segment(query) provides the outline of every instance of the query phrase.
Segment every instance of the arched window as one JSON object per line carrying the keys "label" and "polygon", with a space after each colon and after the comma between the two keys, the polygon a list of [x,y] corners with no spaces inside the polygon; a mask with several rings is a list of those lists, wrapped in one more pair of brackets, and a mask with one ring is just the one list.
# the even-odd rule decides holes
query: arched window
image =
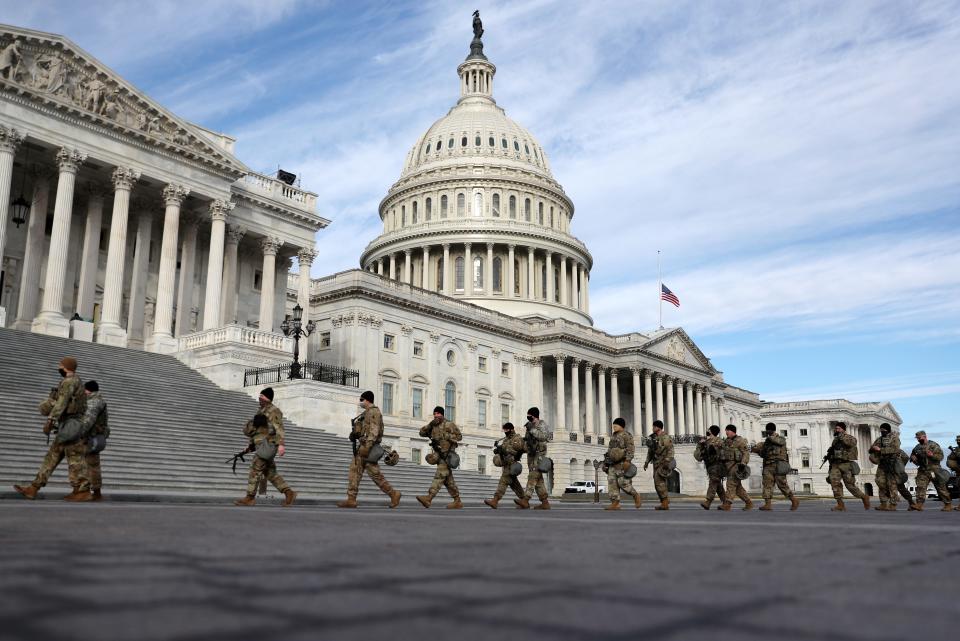
{"label": "arched window", "polygon": [[473,209],[472,213],[474,217],[482,216],[483,212],[483,196],[481,192],[475,192],[474,195]]}
{"label": "arched window", "polygon": [[425,201],[425,220],[430,221],[432,217],[432,200],[429,196]]}
{"label": "arched window", "polygon": [[516,212],[517,204],[516,197],[512,194],[509,198],[509,217],[512,219],[516,219]]}
{"label": "arched window", "polygon": [[514,140],[514,143],[513,143],[515,151],[518,152],[520,151],[520,147],[518,141]]}
{"label": "arched window", "polygon": [[405,226],[406,224],[406,210],[405,205],[401,205],[401,227]]}
{"label": "arched window", "polygon": [[461,217],[465,215],[465,194],[459,193],[457,196],[457,216]]}
{"label": "arched window", "polygon": [[546,292],[547,276],[546,265],[545,261],[541,263],[541,276],[540,280],[541,286],[541,294],[540,298],[543,300],[547,300]]}
{"label": "arched window", "polygon": [[558,267],[554,267],[553,277],[554,285],[554,302],[559,302],[560,300],[561,289],[560,284],[560,275]]}
{"label": "arched window", "polygon": [[436,150],[437,152],[441,151],[442,147],[442,141],[438,140],[436,146]]}
{"label": "arched window", "polygon": [[397,214],[395,209],[393,210],[392,211],[392,225],[391,229],[396,229],[397,227]]}
{"label": "arched window", "polygon": [[473,277],[474,285],[474,289],[482,289],[484,286],[484,266],[483,259],[480,255],[473,257],[474,279]]}
{"label": "arched window", "polygon": [[463,136],[461,140],[461,145],[462,147],[466,147],[468,144],[468,140],[467,136]]}
{"label": "arched window", "polygon": [[549,214],[548,223],[550,227],[554,227],[554,207],[551,206],[549,210]]}
{"label": "arched window", "polygon": [[455,421],[456,411],[456,387],[453,381],[448,381],[445,387],[444,403],[445,407],[445,418],[450,421]]}
{"label": "arched window", "polygon": [[492,213],[493,217],[500,217],[500,194],[495,192],[492,196]]}
{"label": "arched window", "polygon": [[506,138],[505,137],[501,139],[501,144],[502,148],[506,150],[508,147],[508,143]]}
{"label": "arched window", "polygon": [[418,221],[418,202],[414,201],[412,204],[412,223],[417,225]]}
{"label": "arched window", "polygon": [[455,289],[458,291],[463,291],[464,287],[464,258],[462,256],[455,258]]}
{"label": "arched window", "polygon": [[436,291],[442,292],[444,288],[444,277],[445,273],[444,264],[443,258],[441,256],[436,262],[436,272],[437,276],[436,281]]}
{"label": "arched window", "polygon": [[528,157],[530,154],[530,149],[526,142],[524,144],[525,152]]}
{"label": "arched window", "polygon": [[426,157],[428,154],[430,150],[430,145],[428,142],[424,147],[423,151],[423,155]]}
{"label": "arched window", "polygon": [[526,222],[531,222],[531,199],[527,198],[524,202],[524,217]]}
{"label": "arched window", "polygon": [[442,195],[440,201],[440,218],[447,218],[448,210],[448,199],[447,195]]}
{"label": "arched window", "polygon": [[502,274],[502,259],[499,257],[495,257],[493,261],[492,273],[493,283],[493,291],[502,293],[503,289]]}
{"label": "arched window", "polygon": [[495,138],[492,136],[490,136],[488,142],[489,146],[491,147],[495,147]]}
{"label": "arched window", "polygon": [[476,147],[480,147],[482,143],[482,141],[480,136],[478,133],[475,138],[475,145]]}
{"label": "arched window", "polygon": [[544,206],[542,202],[541,202],[539,203],[538,204],[538,223],[541,225],[545,224],[544,223]]}
{"label": "arched window", "polygon": [[452,149],[454,145],[455,141],[453,137],[450,137],[448,141],[448,149]]}
{"label": "arched window", "polygon": [[519,275],[520,273],[520,263],[519,259],[515,259],[514,264],[514,295],[519,296],[521,292],[521,287]]}

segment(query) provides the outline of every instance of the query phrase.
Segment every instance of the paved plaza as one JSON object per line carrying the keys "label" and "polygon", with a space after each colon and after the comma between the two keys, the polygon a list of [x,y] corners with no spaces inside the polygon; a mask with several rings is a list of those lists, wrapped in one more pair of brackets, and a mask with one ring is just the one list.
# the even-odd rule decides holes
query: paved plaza
{"label": "paved plaza", "polygon": [[691,502],[663,514],[646,508],[607,514],[592,504],[562,505],[547,513],[475,506],[458,512],[415,507],[407,501],[395,512],[381,507],[385,501],[368,497],[367,505],[352,511],[323,506],[235,508],[217,504],[117,503],[66,505],[56,500],[0,500],[0,624],[5,640],[174,640],[471,639],[732,639],[860,639],[901,641],[922,631],[927,638],[953,637],[956,609],[948,579],[960,568],[960,515],[930,511],[922,514],[865,512],[829,513],[827,501],[805,501],[799,513],[789,513],[781,503],[773,513],[705,512]]}

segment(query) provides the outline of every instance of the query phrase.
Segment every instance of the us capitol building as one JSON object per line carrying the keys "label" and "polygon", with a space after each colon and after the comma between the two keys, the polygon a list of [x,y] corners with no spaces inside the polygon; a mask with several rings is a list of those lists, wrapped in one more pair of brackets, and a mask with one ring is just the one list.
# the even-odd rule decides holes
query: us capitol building
{"label": "us capitol building", "polygon": [[[831,423],[843,419],[859,439],[863,483],[874,484],[867,452],[881,422],[902,423],[891,403],[853,403],[843,399],[767,404],[756,393],[730,384],[681,327],[612,335],[594,327],[590,312],[591,253],[572,233],[575,205],[552,174],[546,150],[494,100],[495,65],[488,60],[478,36],[458,69],[459,98],[447,114],[431,125],[406,154],[401,173],[379,205],[382,232],[361,253],[359,269],[305,280],[316,257],[314,235],[331,223],[316,211],[316,195],[280,177],[258,175],[234,155],[234,139],[177,117],[63,36],[2,25],[0,31],[0,254],[3,260],[0,324],[23,330],[173,354],[224,387],[257,392],[248,370],[289,361],[293,343],[279,329],[297,303],[316,326],[300,357],[357,371],[360,389],[374,389],[386,423],[386,439],[403,457],[423,463],[430,444],[417,433],[438,404],[463,428],[462,466],[494,476],[492,446],[506,420],[522,426],[527,407],[536,405],[552,430],[552,492],[558,495],[569,482],[594,479],[594,463],[602,459],[613,418],[623,416],[634,435],[645,435],[658,417],[679,445],[672,490],[693,495],[705,491],[706,475],[692,457],[693,443],[712,424],[734,423],[748,440],[757,440],[763,424],[772,420],[786,433],[796,473],[787,478],[797,491],[830,494],[825,472],[816,469],[831,439]],[[298,424],[345,434],[356,411],[358,389],[306,377],[274,383],[277,404]],[[759,464],[755,457],[750,488],[759,489]],[[640,489],[653,490],[648,472],[637,477]]]}

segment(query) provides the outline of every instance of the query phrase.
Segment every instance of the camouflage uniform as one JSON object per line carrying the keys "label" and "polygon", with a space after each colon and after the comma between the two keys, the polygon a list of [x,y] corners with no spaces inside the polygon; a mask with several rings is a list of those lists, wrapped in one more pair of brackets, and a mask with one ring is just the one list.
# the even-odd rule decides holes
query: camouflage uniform
{"label": "camouflage uniform", "polygon": [[661,502],[669,498],[667,482],[672,470],[669,465],[674,461],[674,446],[671,437],[661,430],[659,435],[651,435],[647,458],[645,464],[653,463],[653,479],[655,490]]}
{"label": "camouflage uniform", "polygon": [[[265,428],[255,428],[252,421],[248,422],[244,429],[244,434],[250,438],[251,444],[255,447],[264,441],[268,441],[278,447],[284,444],[285,433],[283,423],[283,416],[281,410],[271,402],[260,408],[256,414],[266,416],[267,424]],[[291,489],[283,478],[278,473],[275,459],[268,461],[255,455],[251,464],[248,475],[247,496],[254,496],[261,477],[265,477],[280,493],[286,493]]]}
{"label": "camouflage uniform", "polygon": [[[107,405],[100,392],[94,392],[87,396],[87,407],[83,419],[85,438],[97,435],[109,436]],[[100,490],[102,486],[102,477],[100,459],[100,454],[91,452],[88,448],[85,460],[91,490]]]}
{"label": "camouflage uniform", "polygon": [[[526,425],[527,435],[532,435],[524,440],[527,457],[526,461],[528,474],[524,495],[525,499],[529,501],[535,492],[541,502],[547,501],[549,497],[542,473],[538,468],[540,460],[546,456],[549,433],[549,428],[545,421],[541,421],[534,426],[531,422]],[[535,444],[531,450],[531,442]]]}
{"label": "camouflage uniform", "polygon": [[[349,470],[347,495],[349,500],[355,501],[359,490],[360,479],[365,471],[376,486],[384,493],[390,495],[395,492],[382,473],[377,463],[368,463],[358,455],[354,455]],[[375,405],[371,405],[354,423],[353,431],[357,434],[357,448],[368,450],[381,441],[384,429],[381,411]]]}
{"label": "camouflage uniform", "polygon": [[[608,490],[610,498],[612,504],[618,504],[620,500],[620,489],[632,496],[636,502],[639,498],[639,494],[632,484],[632,479],[627,478],[624,473],[629,467],[635,454],[635,446],[633,437],[625,428],[611,435],[608,442],[608,449],[605,460],[610,462],[604,464],[608,475]],[[623,460],[617,461],[610,455],[613,449],[621,449],[624,453]]]}
{"label": "camouflage uniform", "polygon": [[852,465],[858,458],[857,440],[854,436],[844,433],[835,436],[829,452],[829,468],[828,479],[831,485],[834,498],[840,503],[843,498],[843,486],[855,497],[863,501],[867,507],[869,504],[862,490],[857,486]]}
{"label": "camouflage uniform", "polygon": [[789,463],[789,457],[787,447],[786,438],[776,432],[768,432],[764,440],[753,447],[751,452],[761,456],[763,461],[762,476],[762,496],[765,501],[772,501],[774,484],[775,484],[787,500],[793,501],[794,495],[787,482],[786,475],[780,475],[776,474],[777,461],[784,461]]}
{"label": "camouflage uniform", "polygon": [[719,454],[724,440],[712,434],[708,434],[705,439],[701,440],[695,449],[694,455],[697,460],[703,462],[708,476],[708,485],[705,504],[701,504],[708,508],[717,494],[722,502],[726,499],[726,493],[723,484],[726,471],[724,466],[720,460]]}
{"label": "camouflage uniform", "polygon": [[742,482],[735,474],[738,464],[746,465],[749,461],[750,453],[749,443],[741,436],[737,436],[725,438],[722,443],[720,454],[720,459],[725,467],[726,485],[725,489],[726,497],[724,501],[724,508],[729,509],[735,496],[741,499],[745,504],[745,509],[750,509],[753,505],[746,491],[743,487]]}
{"label": "camouflage uniform", "polygon": [[943,452],[940,446],[935,442],[929,440],[924,444],[918,443],[911,453],[911,460],[917,465],[918,469],[916,476],[916,502],[921,505],[925,502],[928,486],[932,481],[940,499],[944,502],[945,507],[953,504],[946,484],[935,473],[936,469],[940,467],[940,463],[943,459]]}
{"label": "camouflage uniform", "polygon": [[419,432],[421,437],[431,438],[431,445],[434,449],[432,455],[437,458],[435,477],[428,492],[429,499],[434,498],[439,492],[444,485],[453,499],[458,502],[460,496],[459,491],[450,468],[446,460],[447,455],[457,447],[457,443],[462,439],[462,434],[454,422],[445,420],[438,421],[434,420],[421,428]]}
{"label": "camouflage uniform", "polygon": [[501,476],[494,497],[494,501],[499,501],[505,494],[508,487],[521,499],[525,498],[524,489],[517,477],[510,475],[510,468],[513,463],[522,457],[524,450],[524,442],[521,436],[513,432],[508,435],[500,442]]}
{"label": "camouflage uniform", "polygon": [[[882,435],[874,441],[871,447],[871,458],[876,458],[877,467],[875,476],[880,504],[879,510],[883,510],[896,507],[898,500],[897,492],[901,484],[899,474],[894,467],[901,453],[901,446],[899,437],[892,433],[886,435]],[[872,452],[874,447],[879,448],[879,452]],[[909,503],[913,503],[912,498],[908,498]]]}
{"label": "camouflage uniform", "polygon": [[[89,491],[90,486],[85,461],[87,450],[86,440],[82,438],[72,443],[65,444],[54,439],[33,482],[33,487],[40,488],[45,486],[53,472],[63,459],[67,458],[69,482],[76,493]],[[47,416],[56,426],[68,420],[80,420],[86,409],[86,397],[82,381],[75,373],[69,373],[59,384],[56,392],[40,406],[41,413],[48,411]]]}

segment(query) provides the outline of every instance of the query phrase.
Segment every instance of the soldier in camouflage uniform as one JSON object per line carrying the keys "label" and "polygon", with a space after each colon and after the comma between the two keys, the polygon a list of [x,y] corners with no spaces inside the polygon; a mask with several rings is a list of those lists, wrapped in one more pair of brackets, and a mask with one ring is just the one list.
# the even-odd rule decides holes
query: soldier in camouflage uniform
{"label": "soldier in camouflage uniform", "polygon": [[[899,435],[892,433],[892,427],[888,422],[880,425],[880,436],[872,444],[870,450],[870,461],[877,466],[875,476],[880,504],[873,509],[880,511],[896,511],[898,500],[897,494],[902,484],[897,466],[898,461],[902,453]],[[912,508],[915,501],[910,496],[908,501]]]}
{"label": "soldier in camouflage uniform", "polygon": [[663,421],[657,420],[653,422],[647,458],[642,469],[646,471],[651,462],[654,464],[653,480],[655,489],[660,500],[660,505],[656,506],[655,510],[669,510],[669,498],[667,482],[675,466],[674,447],[672,440],[664,431]]}
{"label": "soldier in camouflage uniform", "polygon": [[828,478],[837,504],[830,511],[846,511],[843,499],[843,489],[844,485],[851,494],[862,501],[865,510],[870,508],[870,498],[856,485],[853,464],[858,458],[857,438],[846,433],[846,424],[842,422],[836,422],[834,430],[835,437],[824,459],[829,462],[829,469]]}
{"label": "soldier in camouflage uniform", "polygon": [[726,496],[721,506],[722,510],[728,511],[732,509],[733,496],[740,498],[745,504],[743,510],[749,510],[753,508],[753,504],[742,484],[742,480],[735,475],[739,465],[745,465],[749,462],[750,452],[749,444],[745,438],[737,435],[737,429],[736,425],[728,424],[725,429],[726,437],[723,442],[720,453],[720,458],[725,467],[726,485],[725,491]]}
{"label": "soldier in camouflage uniform", "polygon": [[540,410],[536,407],[531,407],[527,414],[526,432],[524,436],[525,450],[527,454],[526,462],[528,475],[524,496],[513,501],[522,509],[527,509],[534,492],[541,503],[533,509],[546,510],[550,509],[549,497],[543,475],[539,468],[541,460],[546,457],[550,431],[548,425],[540,417]]}
{"label": "soldier in camouflage uniform", "polygon": [[420,437],[429,437],[433,451],[425,457],[428,464],[433,464],[437,466],[434,478],[427,495],[415,497],[424,508],[429,508],[433,499],[439,492],[441,487],[446,487],[454,501],[445,506],[449,509],[461,509],[463,505],[460,498],[459,490],[454,479],[452,470],[448,462],[448,455],[456,450],[458,442],[463,438],[461,432],[454,422],[445,420],[444,407],[436,406],[433,413],[434,419],[419,430]]}
{"label": "soldier in camouflage uniform", "polygon": [[960,477],[960,434],[956,438],[957,446],[950,446],[950,453],[947,458],[947,467]]}
{"label": "soldier in camouflage uniform", "polygon": [[[250,438],[249,451],[255,452],[257,446],[266,441],[277,447],[276,455],[282,457],[285,453],[285,434],[282,411],[273,403],[274,391],[270,388],[264,388],[258,398],[260,408],[252,421],[248,422],[244,428],[244,435]],[[278,472],[275,459],[266,460],[255,454],[249,470],[246,496],[234,502],[237,506],[254,506],[257,488],[260,483],[260,479],[264,478],[271,483],[285,496],[284,507],[292,505],[297,495]]]}
{"label": "soldier in camouflage uniform", "polygon": [[[69,443],[64,443],[57,437],[50,446],[39,471],[32,483],[26,486],[14,485],[14,489],[28,499],[34,499],[41,488],[45,486],[53,472],[63,459],[67,458],[69,480],[73,490],[64,500],[79,502],[93,501],[86,470],[85,459],[87,448],[86,439],[82,438]],[[62,378],[55,391],[40,406],[40,412],[48,418],[43,431],[49,435],[52,431],[57,430],[69,421],[81,421],[86,409],[86,397],[82,380],[76,375],[77,361],[71,357],[65,357],[60,361],[58,371]]]}
{"label": "soldier in camouflage uniform", "polygon": [[484,503],[493,509],[497,509],[499,502],[505,494],[508,487],[513,490],[519,499],[525,499],[524,490],[517,477],[511,474],[510,467],[522,457],[524,450],[524,441],[515,431],[513,423],[507,422],[502,427],[504,434],[495,451],[494,465],[501,468],[501,476],[495,493],[492,499],[485,499]]}
{"label": "soldier in camouflage uniform", "polygon": [[625,428],[625,419],[617,417],[613,422],[612,429],[613,434],[608,441],[608,450],[605,456],[603,469],[608,475],[608,489],[611,503],[604,510],[620,510],[620,489],[632,496],[637,509],[641,508],[641,494],[632,486],[632,480],[626,477],[625,473],[630,466],[635,453],[634,437]]}
{"label": "soldier in camouflage uniform", "polygon": [[724,485],[725,468],[720,459],[719,453],[722,447],[723,440],[719,438],[720,428],[716,425],[711,425],[708,431],[708,435],[699,441],[694,452],[694,456],[697,461],[703,462],[708,476],[708,486],[705,497],[705,501],[700,504],[703,509],[709,510],[715,496],[719,495],[721,505],[726,496]]}
{"label": "soldier in camouflage uniform", "polygon": [[105,439],[109,437],[108,414],[106,400],[102,397],[97,381],[92,380],[85,382],[84,387],[87,398],[87,407],[83,419],[85,438],[89,438],[85,462],[93,501],[101,501],[102,476],[100,454],[92,449],[92,439],[97,438]]}
{"label": "soldier in camouflage uniform", "polygon": [[361,394],[359,403],[364,412],[353,421],[352,440],[355,440],[357,447],[349,469],[347,499],[336,504],[339,508],[356,508],[360,481],[365,471],[377,487],[391,498],[390,508],[395,508],[400,504],[401,493],[393,489],[382,473],[378,464],[367,462],[366,458],[374,445],[381,442],[384,430],[382,414],[374,402],[374,393],[368,390]]}
{"label": "soldier in camouflage uniform", "polygon": [[752,449],[752,453],[760,455],[763,461],[762,476],[762,494],[765,504],[759,508],[762,512],[772,510],[773,485],[777,485],[784,497],[791,501],[791,511],[796,511],[799,506],[799,501],[788,485],[785,474],[777,474],[778,461],[789,463],[789,458],[785,436],[777,433],[775,424],[771,422],[765,425],[766,436],[763,441],[756,444]]}
{"label": "soldier in camouflage uniform", "polygon": [[946,484],[937,473],[940,463],[943,459],[943,452],[938,443],[928,440],[925,430],[921,430],[916,433],[918,444],[911,453],[910,459],[918,468],[916,476],[916,510],[922,510],[926,497],[928,487],[931,481],[944,504],[942,511],[952,511],[952,501]]}

